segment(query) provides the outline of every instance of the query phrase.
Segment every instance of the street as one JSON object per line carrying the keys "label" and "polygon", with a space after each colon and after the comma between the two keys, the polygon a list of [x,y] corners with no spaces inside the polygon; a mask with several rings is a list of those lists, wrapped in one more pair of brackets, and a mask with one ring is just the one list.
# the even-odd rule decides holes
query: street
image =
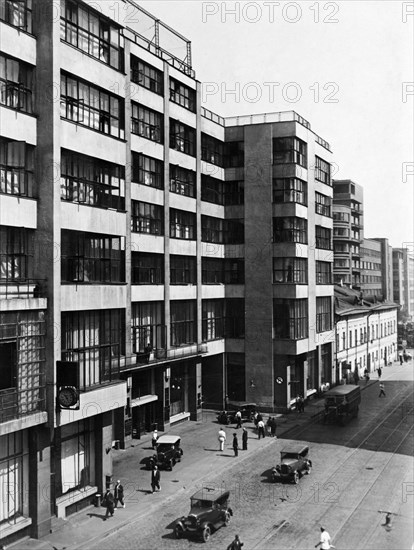
{"label": "street", "polygon": [[[359,416],[344,427],[315,423],[291,429],[282,439],[258,441],[254,431],[250,430],[249,446],[254,444],[255,451],[244,456],[242,451],[235,458],[230,447],[232,428],[227,430],[227,447],[223,453],[218,453],[215,435],[218,424],[212,423],[212,439],[191,451],[191,439],[182,442],[185,452],[182,462],[171,472],[162,472],[162,493],[149,494],[149,486],[140,485],[137,490],[127,492],[127,500],[137,498],[147,505],[141,517],[87,548],[100,549],[173,549],[180,550],[199,547],[200,540],[174,539],[173,528],[176,519],[189,513],[189,498],[197,489],[214,485],[229,489],[234,515],[229,526],[214,532],[207,546],[214,549],[225,549],[237,532],[244,543],[243,549],[312,549],[318,541],[321,524],[328,530],[337,549],[411,549],[413,538],[413,369],[411,361],[401,366],[397,365],[383,372],[386,397],[379,398],[378,382],[363,390]],[[270,471],[279,459],[280,450],[292,439],[308,444],[313,465],[311,475],[302,477],[298,485],[274,483],[269,480]],[[391,512],[391,528],[385,525],[385,512]],[[149,480],[150,472],[139,470],[140,476]]]}

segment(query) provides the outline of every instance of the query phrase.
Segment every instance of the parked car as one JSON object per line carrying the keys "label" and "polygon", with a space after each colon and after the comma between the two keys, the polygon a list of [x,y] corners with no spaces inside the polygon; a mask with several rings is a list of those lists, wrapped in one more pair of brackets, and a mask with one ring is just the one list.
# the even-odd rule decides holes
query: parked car
{"label": "parked car", "polygon": [[234,413],[223,410],[217,415],[217,420],[219,424],[226,425],[230,424],[234,419]]}
{"label": "parked car", "polygon": [[273,481],[289,481],[297,484],[301,476],[305,474],[310,474],[312,466],[312,462],[308,457],[309,451],[309,447],[305,445],[301,445],[293,443],[282,449],[281,454],[281,463],[272,469],[272,477]]}
{"label": "parked car", "polygon": [[201,538],[205,543],[209,540],[212,532],[229,523],[233,512],[228,503],[230,492],[214,488],[203,488],[197,492],[191,497],[190,512],[188,516],[184,516],[177,521],[174,527],[174,531],[176,538],[181,538],[187,534],[197,536]]}
{"label": "parked car", "polygon": [[231,423],[235,422],[235,415],[238,410],[240,410],[242,415],[242,420],[252,422],[254,418],[254,415],[258,407],[256,403],[250,403],[235,401],[231,401],[228,403],[229,413],[227,414],[231,415]]}
{"label": "parked car", "polygon": [[183,454],[183,450],[181,448],[181,437],[174,435],[163,435],[158,438],[156,448],[156,453],[150,458],[148,466],[151,470],[156,464],[159,468],[163,468],[171,470],[176,463],[181,461],[181,458]]}

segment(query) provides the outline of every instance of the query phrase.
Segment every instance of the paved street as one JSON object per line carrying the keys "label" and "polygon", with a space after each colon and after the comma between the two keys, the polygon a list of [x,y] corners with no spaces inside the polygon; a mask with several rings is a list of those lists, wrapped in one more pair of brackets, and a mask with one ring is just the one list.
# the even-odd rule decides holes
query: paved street
{"label": "paved street", "polygon": [[[162,472],[161,493],[150,494],[150,473],[145,467],[145,458],[153,454],[148,436],[125,451],[114,451],[114,479],[120,477],[126,489],[126,508],[116,511],[115,517],[103,522],[104,509],[90,507],[69,519],[63,529],[47,537],[44,543],[35,542],[23,548],[119,549],[169,549],[180,550],[199,547],[199,540],[176,540],[173,535],[173,526],[176,519],[189,513],[189,498],[199,487],[217,485],[230,489],[234,515],[230,524],[216,532],[206,546],[215,550],[226,548],[238,532],[245,544],[243,549],[312,549],[319,539],[319,528],[321,524],[329,531],[336,549],[411,549],[413,538],[413,361],[401,366],[396,364],[383,370],[386,398],[380,398],[375,374],[367,385],[361,380],[362,398],[359,417],[344,427],[322,424],[313,417],[323,405],[321,401],[309,403],[304,416],[294,412],[279,419],[278,433],[284,434],[276,440],[269,437],[259,441],[251,423],[249,427],[249,450],[234,457],[230,446],[234,428],[227,427],[227,445],[223,453],[218,452],[217,437],[218,426],[212,414],[206,413],[200,423],[186,423],[176,426],[172,432],[181,435],[184,454],[182,462],[177,464],[172,472]],[[279,451],[291,440],[303,441],[309,445],[313,467],[311,475],[303,477],[298,486],[268,482],[270,470],[278,460]],[[391,530],[385,530],[385,512],[393,512]]]}

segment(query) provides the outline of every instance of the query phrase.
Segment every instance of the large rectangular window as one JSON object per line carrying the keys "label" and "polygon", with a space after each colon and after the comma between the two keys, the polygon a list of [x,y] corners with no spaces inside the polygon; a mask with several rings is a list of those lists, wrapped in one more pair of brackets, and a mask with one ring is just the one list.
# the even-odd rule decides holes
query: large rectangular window
{"label": "large rectangular window", "polygon": [[33,178],[33,164],[34,148],[22,141],[16,141],[3,138],[0,138],[0,193],[22,196],[34,197]]}
{"label": "large rectangular window", "polygon": [[139,136],[158,143],[163,143],[163,115],[144,106],[132,103],[131,126],[131,132]]}
{"label": "large rectangular window", "polygon": [[22,61],[0,53],[0,104],[11,108],[28,113],[33,113],[33,67]]}
{"label": "large rectangular window", "polygon": [[315,212],[324,216],[331,217],[331,212],[332,198],[328,196],[322,194],[318,192],[315,192]]}
{"label": "large rectangular window", "polygon": [[61,78],[61,118],[74,122],[110,136],[122,139],[124,138],[124,100],[116,96],[71,76],[62,73]]}
{"label": "large rectangular window", "polygon": [[13,26],[29,33],[32,33],[32,0],[0,0],[0,19]]}
{"label": "large rectangular window", "polygon": [[277,218],[273,218],[273,240],[275,243],[286,242],[307,244],[307,219],[296,217],[279,217]]}
{"label": "large rectangular window", "polygon": [[242,220],[224,220],[221,218],[201,215],[202,231],[202,241],[206,242],[222,244],[242,244],[244,241],[244,225]]}
{"label": "large rectangular window", "polygon": [[0,226],[0,281],[23,281],[32,277],[33,237],[33,231],[22,228],[18,228],[6,226]]}
{"label": "large rectangular window", "polygon": [[176,285],[197,284],[197,280],[196,257],[176,255],[170,255],[170,283]]}
{"label": "large rectangular window", "polygon": [[179,194],[191,197],[196,197],[196,174],[194,171],[183,168],[177,165],[170,165],[170,191]]}
{"label": "large rectangular window", "polygon": [[132,252],[131,267],[132,284],[156,285],[160,285],[164,284],[164,257],[162,254],[158,254],[139,252]]}
{"label": "large rectangular window", "polygon": [[196,107],[196,94],[195,90],[185,85],[178,81],[173,78],[170,78],[170,100],[175,103],[195,113]]}
{"label": "large rectangular window", "polygon": [[225,334],[224,302],[224,300],[217,299],[215,300],[202,300],[202,340],[206,341],[224,338]]}
{"label": "large rectangular window", "polygon": [[162,72],[134,56],[135,55],[131,55],[131,82],[135,83],[159,95],[163,95],[164,83],[164,77]]}
{"label": "large rectangular window", "polygon": [[308,278],[308,262],[306,258],[273,257],[273,283],[307,284]]}
{"label": "large rectangular window", "polygon": [[192,156],[196,156],[196,133],[195,129],[188,126],[172,119],[170,119],[170,148],[184,153]]}
{"label": "large rectangular window", "polygon": [[274,299],[274,323],[275,339],[289,339],[294,340],[303,339],[308,337],[308,299]]}
{"label": "large rectangular window", "polygon": [[157,159],[145,155],[141,153],[132,152],[132,181],[138,183],[159,189],[164,189],[164,163]]}
{"label": "large rectangular window", "polygon": [[244,204],[244,181],[224,181],[208,176],[201,174],[201,200],[212,203],[222,205],[233,205]]}
{"label": "large rectangular window", "polygon": [[307,169],[307,143],[296,137],[291,137],[277,138],[273,138],[273,164],[277,165],[280,164],[288,164],[293,163],[298,164]]}
{"label": "large rectangular window", "polygon": [[185,300],[183,301],[171,301],[170,306],[171,326],[170,324],[171,340],[171,347],[177,347],[181,345],[190,344],[197,342],[197,325],[196,304],[196,300]]}
{"label": "large rectangular window", "polygon": [[124,282],[123,255],[121,248],[121,238],[104,235],[74,231],[62,230],[61,241],[61,272],[62,282],[91,283],[117,283]]}
{"label": "large rectangular window", "polygon": [[224,167],[223,160],[223,143],[217,139],[204,133],[201,133],[201,159],[212,164],[220,167]]}
{"label": "large rectangular window", "polygon": [[231,142],[227,142],[224,144],[225,164],[225,168],[244,167],[244,141],[233,141]]}
{"label": "large rectangular window", "polygon": [[244,259],[216,258],[208,258],[202,257],[202,284],[244,284]]}
{"label": "large rectangular window", "polygon": [[332,185],[331,180],[330,168],[331,168],[330,164],[319,157],[315,155],[315,179],[330,186]]}
{"label": "large rectangular window", "polygon": [[65,201],[80,203],[92,206],[104,208],[113,208],[119,210],[125,210],[125,178],[124,167],[98,159],[83,155],[78,154],[67,150],[62,150],[61,157],[61,199]]}
{"label": "large rectangular window", "polygon": [[121,309],[103,309],[101,310],[64,312],[61,317],[62,325],[61,335],[62,347],[62,361],[79,361],[80,386],[82,390],[109,382],[119,380],[119,369],[121,356],[125,355],[125,311]]}
{"label": "large rectangular window", "polygon": [[153,204],[140,201],[131,200],[131,231],[139,233],[145,233],[155,235],[164,235],[164,210],[163,206]]}
{"label": "large rectangular window", "polygon": [[275,178],[273,181],[273,203],[289,203],[291,202],[301,204],[307,206],[307,183],[301,179],[295,178]]}
{"label": "large rectangular window", "polygon": [[123,70],[123,37],[121,33],[121,29],[115,25],[108,19],[101,16],[95,11],[89,8],[84,4],[79,4],[71,0],[61,0],[61,26],[61,40],[66,42],[106,64],[118,70]]}
{"label": "large rectangular window", "polygon": [[327,228],[317,225],[316,224],[315,229],[316,248],[328,250],[332,250],[332,230]]}
{"label": "large rectangular window", "polygon": [[193,213],[174,209],[170,209],[170,237],[173,238],[189,240],[196,240],[196,215]]}
{"label": "large rectangular window", "polygon": [[332,263],[330,262],[316,261],[316,284],[327,285],[332,285]]}
{"label": "large rectangular window", "polygon": [[164,303],[159,301],[147,302],[132,303],[131,314],[131,330],[132,346],[133,352],[143,359],[147,359],[147,354],[146,349],[149,344],[153,350],[161,349],[165,349],[165,334],[164,311]]}
{"label": "large rectangular window", "polygon": [[330,330],[332,329],[332,300],[330,296],[326,297],[316,297],[316,332],[318,333]]}
{"label": "large rectangular window", "polygon": [[2,497],[0,503],[0,525],[4,526],[16,524],[22,518],[24,510],[24,501],[27,500],[27,485],[29,478],[29,457],[28,430],[20,430],[13,433],[0,436],[0,485],[2,488]]}

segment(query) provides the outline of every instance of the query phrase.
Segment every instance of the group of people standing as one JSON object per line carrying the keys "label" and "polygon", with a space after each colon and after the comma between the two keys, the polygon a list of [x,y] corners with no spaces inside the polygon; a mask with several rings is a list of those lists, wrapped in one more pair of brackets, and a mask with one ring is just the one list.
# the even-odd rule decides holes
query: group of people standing
{"label": "group of people standing", "polygon": [[118,507],[119,502],[123,508],[125,508],[124,497],[124,489],[120,481],[118,479],[113,492],[108,487],[101,503],[106,509],[105,521],[110,515],[111,518],[114,514],[114,512]]}

